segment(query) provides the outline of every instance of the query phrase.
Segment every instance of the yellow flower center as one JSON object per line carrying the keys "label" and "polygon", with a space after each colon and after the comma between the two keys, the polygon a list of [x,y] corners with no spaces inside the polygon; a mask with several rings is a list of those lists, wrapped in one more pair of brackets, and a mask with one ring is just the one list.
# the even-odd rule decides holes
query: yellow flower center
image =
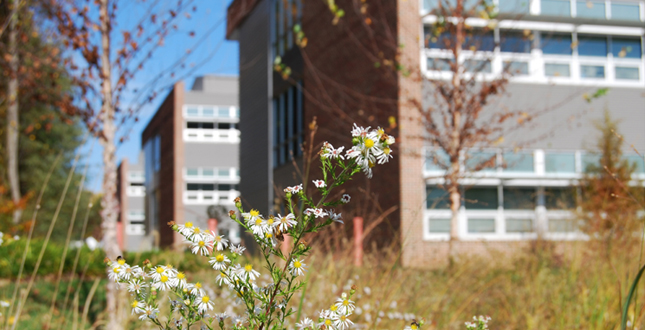
{"label": "yellow flower center", "polygon": [[344,322],[346,320],[346,316],[342,315],[340,316],[340,320]]}
{"label": "yellow flower center", "polygon": [[185,225],[186,228],[190,228],[194,226],[193,225],[192,222],[187,222]]}
{"label": "yellow flower center", "polygon": [[185,274],[181,272],[180,271],[177,275],[177,278],[181,280],[185,279]]}
{"label": "yellow flower center", "polygon": [[208,296],[203,296],[202,298],[202,302],[204,303],[208,303],[210,299]]}
{"label": "yellow flower center", "polygon": [[267,238],[271,238],[274,236],[270,233],[266,233],[265,236]]}
{"label": "yellow flower center", "polygon": [[295,261],[294,263],[294,267],[296,268],[300,268],[302,265],[300,261]]}
{"label": "yellow flower center", "polygon": [[366,139],[365,142],[365,146],[368,148],[372,148],[374,146],[375,142],[371,139]]}
{"label": "yellow flower center", "polygon": [[325,325],[330,326],[332,323],[333,322],[329,319],[326,319],[325,321]]}
{"label": "yellow flower center", "polygon": [[156,272],[160,274],[163,273],[164,269],[161,267],[157,267],[156,270]]}
{"label": "yellow flower center", "polygon": [[246,272],[251,272],[253,268],[251,264],[247,264],[244,269],[245,269]]}
{"label": "yellow flower center", "polygon": [[418,329],[418,326],[416,324],[412,324],[411,327],[411,329],[415,329],[414,330]]}
{"label": "yellow flower center", "polygon": [[199,234],[200,233],[200,229],[199,227],[195,227],[193,230],[193,231],[195,234]]}
{"label": "yellow flower center", "polygon": [[138,305],[138,300],[137,302],[136,300],[132,302],[131,306],[132,308],[136,308]]}
{"label": "yellow flower center", "polygon": [[369,161],[368,164],[369,167],[371,168],[375,166],[375,164],[371,161]]}
{"label": "yellow flower center", "polygon": [[345,300],[341,303],[345,306],[348,306],[349,305],[349,301],[347,300]]}
{"label": "yellow flower center", "polygon": [[120,259],[117,261],[119,265],[124,265],[125,263],[125,259]]}
{"label": "yellow flower center", "polygon": [[262,224],[262,219],[258,218],[255,222],[255,225],[258,226]]}
{"label": "yellow flower center", "polygon": [[389,155],[391,151],[391,149],[387,147],[383,149],[383,152],[387,155]]}
{"label": "yellow flower center", "polygon": [[201,289],[201,287],[202,287],[200,282],[197,282],[195,285],[196,288]]}
{"label": "yellow flower center", "polygon": [[220,242],[221,240],[221,236],[218,235],[214,237],[215,241]]}
{"label": "yellow flower center", "polygon": [[113,272],[115,273],[119,273],[118,272],[120,268],[121,267],[115,267],[114,269],[113,267]]}
{"label": "yellow flower center", "polygon": [[273,225],[274,221],[273,217],[270,217],[267,221],[267,222],[269,225]]}
{"label": "yellow flower center", "polygon": [[257,216],[259,215],[259,211],[254,209],[253,208],[250,212],[250,215],[253,216]]}
{"label": "yellow flower center", "polygon": [[331,311],[336,311],[337,310],[337,306],[336,305],[332,305],[330,308]]}
{"label": "yellow flower center", "polygon": [[161,276],[160,280],[163,284],[164,283],[168,281],[168,276],[163,275],[164,276]]}
{"label": "yellow flower center", "polygon": [[199,241],[198,244],[200,247],[204,247],[205,246],[205,242],[203,241]]}
{"label": "yellow flower center", "polygon": [[221,254],[220,254],[216,256],[216,261],[219,262],[223,262],[224,260],[224,256]]}
{"label": "yellow flower center", "polygon": [[384,134],[384,130],[382,129],[378,129],[377,134],[378,132],[379,137],[380,136]]}

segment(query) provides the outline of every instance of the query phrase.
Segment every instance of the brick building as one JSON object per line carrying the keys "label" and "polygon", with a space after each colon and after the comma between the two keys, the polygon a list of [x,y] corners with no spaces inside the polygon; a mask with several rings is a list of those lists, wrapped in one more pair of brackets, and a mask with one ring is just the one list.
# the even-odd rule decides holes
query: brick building
{"label": "brick building", "polygon": [[[439,19],[430,13],[437,2],[429,0],[370,0],[364,10],[360,1],[335,1],[345,14],[337,25],[325,1],[271,0],[234,0],[228,10],[227,38],[240,41],[240,103],[241,113],[240,190],[247,204],[262,210],[278,209],[281,187],[302,181],[294,173],[291,158],[302,165],[302,155],[298,146],[303,141],[316,146],[327,140],[333,144],[346,137],[353,122],[366,126],[386,125],[392,115],[399,125],[389,128],[399,144],[394,162],[377,169],[372,183],[357,179],[354,185],[372,191],[380,211],[397,208],[375,234],[381,242],[394,232],[400,234],[404,265],[425,265],[444,259],[450,227],[445,191],[439,188],[443,171],[426,155],[442,160],[442,153],[416,137],[424,134],[418,110],[410,105],[410,100],[419,100],[425,106],[432,106],[432,89],[425,79],[449,79],[451,75],[446,64],[452,60],[450,52],[432,37],[432,23]],[[464,200],[460,215],[458,251],[484,253],[488,248],[508,249],[540,237],[561,241],[582,239],[574,218],[575,185],[587,163],[597,160],[587,151],[597,139],[593,122],[601,117],[606,107],[618,121],[621,134],[640,151],[645,150],[645,59],[643,52],[645,9],[644,1],[495,0],[499,15],[495,21],[477,18],[466,21],[473,28],[491,28],[479,37],[478,52],[466,50],[459,60],[480,68],[481,80],[496,76],[510,65],[516,71],[494,108],[525,111],[536,117],[529,126],[507,133],[504,142],[469,152],[469,158],[493,158],[494,166],[464,178]],[[399,63],[421,73],[408,75],[384,69],[399,51]],[[624,156],[637,165],[636,179],[645,179],[644,160],[626,148]],[[277,56],[293,71],[287,81],[272,69]],[[600,88],[609,88],[609,93],[597,102],[587,103],[583,96]],[[298,48],[292,28],[298,23],[308,41],[305,48]],[[320,128],[314,141],[309,141],[308,125],[315,117]],[[360,10],[379,18],[379,25],[366,21]],[[525,142],[519,150],[513,142]],[[360,214],[359,210],[346,210],[351,214]]]}
{"label": "brick building", "polygon": [[152,246],[152,241],[149,236],[146,236],[145,223],[145,211],[144,207],[145,199],[144,174],[143,155],[141,154],[137,163],[131,163],[126,159],[122,160],[117,170],[117,195],[119,199],[120,207],[119,220],[119,243],[121,250],[132,251],[140,251],[149,250]]}
{"label": "brick building", "polygon": [[214,214],[208,212],[209,207],[214,205],[220,208],[217,230],[234,242],[239,241],[239,230],[237,224],[222,215],[234,208],[233,200],[238,196],[239,170],[238,160],[239,132],[238,82],[236,77],[214,76],[204,76],[196,78],[191,88],[186,91],[183,82],[176,83],[142,133],[142,145],[145,161],[145,233],[152,238],[152,246],[158,247],[177,246],[184,240],[167,226],[167,222],[174,221],[179,224],[190,222],[203,228],[208,228],[214,224],[208,221]]}

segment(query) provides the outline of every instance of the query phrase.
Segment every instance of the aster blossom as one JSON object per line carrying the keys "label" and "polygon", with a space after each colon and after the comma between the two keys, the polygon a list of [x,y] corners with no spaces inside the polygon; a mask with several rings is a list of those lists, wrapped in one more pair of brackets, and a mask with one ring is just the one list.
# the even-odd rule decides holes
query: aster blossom
{"label": "aster blossom", "polygon": [[325,188],[327,186],[324,180],[314,180],[312,181],[316,187],[317,188],[322,189],[320,188]]}

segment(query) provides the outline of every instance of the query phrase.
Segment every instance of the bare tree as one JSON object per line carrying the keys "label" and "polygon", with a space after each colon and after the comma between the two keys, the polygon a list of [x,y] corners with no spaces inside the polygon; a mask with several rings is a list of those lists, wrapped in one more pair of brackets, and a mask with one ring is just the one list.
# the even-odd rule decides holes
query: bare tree
{"label": "bare tree", "polygon": [[[18,204],[21,198],[20,185],[18,166],[18,137],[19,123],[18,112],[19,108],[18,95],[18,65],[19,65],[17,48],[18,40],[18,30],[17,25],[19,4],[19,0],[13,0],[11,7],[11,13],[9,19],[8,51],[9,59],[8,85],[7,96],[8,101],[6,129],[7,174],[11,192],[11,197],[14,204]],[[13,224],[19,224],[22,212],[20,207],[16,207],[13,212]]]}

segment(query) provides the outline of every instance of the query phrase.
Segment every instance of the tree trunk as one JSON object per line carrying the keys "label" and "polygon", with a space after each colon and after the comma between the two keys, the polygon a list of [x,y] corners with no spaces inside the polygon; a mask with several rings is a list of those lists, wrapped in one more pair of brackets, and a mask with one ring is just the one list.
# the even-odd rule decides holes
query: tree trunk
{"label": "tree trunk", "polygon": [[[18,111],[19,107],[18,98],[18,71],[17,36],[18,32],[16,27],[18,6],[18,0],[13,0],[9,28],[9,41],[8,50],[10,58],[9,64],[10,68],[10,73],[7,93],[9,104],[7,111],[7,125],[6,129],[7,135],[6,140],[7,162],[7,173],[11,192],[11,196],[14,206],[18,204],[21,198],[18,164],[18,136],[19,124]],[[13,223],[17,224],[20,222],[22,211],[20,207],[15,207],[13,215]]]}
{"label": "tree trunk", "polygon": [[448,190],[450,195],[451,213],[451,224],[449,250],[448,256],[450,264],[458,259],[457,252],[454,248],[454,242],[459,240],[459,212],[461,201],[461,194],[459,188],[460,167],[459,158],[461,150],[461,125],[463,109],[463,94],[461,88],[461,82],[462,66],[460,62],[461,49],[464,38],[463,0],[457,0],[455,11],[455,15],[458,20],[456,27],[455,40],[455,45],[453,49],[453,53],[455,61],[452,70],[453,76],[451,82],[454,93],[452,109],[452,128],[450,143],[450,168],[447,176]]}
{"label": "tree trunk", "polygon": [[[110,45],[110,35],[111,25],[108,7],[109,0],[100,0],[100,27],[102,48],[100,66],[102,85],[102,92],[103,102],[101,112],[102,134],[99,138],[103,148],[104,173],[103,178],[103,196],[101,201],[102,211],[102,242],[107,257],[113,260],[122,254],[117,241],[117,224],[119,205],[116,193],[117,170],[115,156],[116,149],[114,142],[115,132],[114,117],[115,113],[111,80]],[[119,317],[117,302],[118,293],[116,283],[108,281],[106,294],[107,306],[108,329],[115,330],[122,329],[122,323]]]}

